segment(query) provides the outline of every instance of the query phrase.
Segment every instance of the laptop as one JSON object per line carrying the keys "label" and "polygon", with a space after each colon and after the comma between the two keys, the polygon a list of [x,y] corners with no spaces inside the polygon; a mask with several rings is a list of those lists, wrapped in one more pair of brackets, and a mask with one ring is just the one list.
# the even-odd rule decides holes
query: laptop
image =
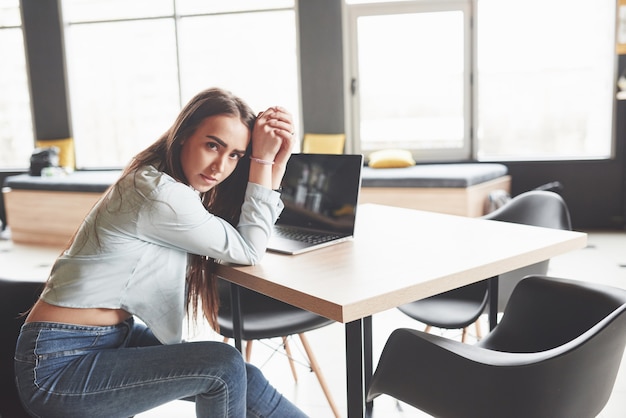
{"label": "laptop", "polygon": [[285,207],[276,223],[267,250],[285,254],[298,254],[352,239],[354,234],[357,206],[361,183],[361,170],[363,163],[363,156],[358,154],[292,154],[287,164],[285,175],[282,182],[282,197]]}

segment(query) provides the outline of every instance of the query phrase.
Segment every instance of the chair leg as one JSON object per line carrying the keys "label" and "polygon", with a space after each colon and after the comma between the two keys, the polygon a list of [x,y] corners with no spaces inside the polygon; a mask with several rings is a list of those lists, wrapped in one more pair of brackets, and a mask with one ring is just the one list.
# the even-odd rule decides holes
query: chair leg
{"label": "chair leg", "polygon": [[[248,362],[249,364],[250,361],[252,349],[252,340],[248,341],[246,341],[245,358],[247,363]],[[228,337],[224,337],[223,339],[223,343],[227,343],[229,342],[229,338]]]}
{"label": "chair leg", "polygon": [[430,325],[426,325],[424,332],[429,333],[430,333],[430,332],[432,328],[432,326]]}
{"label": "chair leg", "polygon": [[[298,334],[308,358],[311,369],[315,374],[325,395],[333,413],[336,418],[340,418],[341,416],[328,387],[325,379],[318,364],[306,337],[302,334]],[[290,348],[288,344],[287,337],[283,337],[283,345],[287,354],[294,379],[297,384],[297,375]],[[252,344],[252,340],[246,342],[246,361],[249,361],[251,354]],[[230,338],[224,337],[223,342],[227,343]]]}
{"label": "chair leg", "polygon": [[253,340],[250,340],[246,342],[245,354],[246,362],[250,363],[252,348]]}
{"label": "chair leg", "polygon": [[480,341],[482,338],[482,334],[480,322],[480,317],[475,323],[476,335],[477,341]]}
{"label": "chair leg", "polygon": [[465,328],[463,328],[462,333],[461,342],[465,343],[467,338],[468,330],[467,332],[467,327]]}
{"label": "chair leg", "polygon": [[283,346],[287,355],[287,356],[294,380],[297,384],[298,379],[295,365],[288,342],[288,338],[284,336],[282,338],[283,342]]}
{"label": "chair leg", "polygon": [[321,370],[311,349],[307,339],[303,333],[298,334],[309,360],[312,370],[315,374],[325,395],[332,410],[336,418],[339,418],[341,415],[333,399],[325,379],[322,374]]}

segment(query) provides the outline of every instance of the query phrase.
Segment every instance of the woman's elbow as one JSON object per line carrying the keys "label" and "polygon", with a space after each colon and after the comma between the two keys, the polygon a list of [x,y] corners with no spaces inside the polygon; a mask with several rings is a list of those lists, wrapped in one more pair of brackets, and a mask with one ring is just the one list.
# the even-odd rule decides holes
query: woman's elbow
{"label": "woman's elbow", "polygon": [[259,264],[263,259],[265,254],[265,249],[257,251],[253,251],[251,254],[250,261],[250,265],[254,266],[255,265]]}

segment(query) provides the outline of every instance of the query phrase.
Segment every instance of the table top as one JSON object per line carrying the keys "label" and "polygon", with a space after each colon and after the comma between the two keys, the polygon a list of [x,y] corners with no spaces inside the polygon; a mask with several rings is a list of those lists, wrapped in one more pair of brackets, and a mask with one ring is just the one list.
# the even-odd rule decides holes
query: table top
{"label": "table top", "polygon": [[62,253],[62,247],[58,246],[51,246],[24,244],[16,244],[7,239],[0,238],[0,278],[24,281],[30,281],[43,282],[47,280],[54,261]]}
{"label": "table top", "polygon": [[586,246],[587,237],[585,233],[552,229],[371,204],[365,204],[358,207],[355,236],[353,240],[298,255],[267,253],[261,263],[255,266],[219,266],[218,273],[227,280],[337,321],[346,323],[422,298],[488,278]]}

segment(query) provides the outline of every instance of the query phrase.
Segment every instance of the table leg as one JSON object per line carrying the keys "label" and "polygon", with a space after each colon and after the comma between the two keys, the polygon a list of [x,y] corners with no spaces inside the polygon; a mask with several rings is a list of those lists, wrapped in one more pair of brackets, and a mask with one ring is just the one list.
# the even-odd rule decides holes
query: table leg
{"label": "table leg", "polygon": [[231,306],[233,325],[233,331],[235,343],[235,347],[242,353],[242,315],[240,299],[240,286],[236,284],[231,282],[230,284],[231,298]]}
{"label": "table leg", "polygon": [[359,319],[345,324],[346,348],[346,370],[347,392],[347,406],[349,418],[357,417],[362,418],[365,413],[365,401],[364,397],[365,393],[364,378],[364,344],[363,320]]}
{"label": "table leg", "polygon": [[[364,338],[363,342],[364,352],[364,372],[365,390],[369,389],[373,372],[373,339],[372,316],[363,317],[363,328]],[[373,408],[373,401],[366,402],[366,411],[370,414]]]}
{"label": "table leg", "polygon": [[362,418],[370,415],[373,406],[373,402],[365,403],[366,388],[371,379],[373,370],[372,349],[372,317],[370,316],[365,318],[353,321],[345,324],[346,344],[346,369],[348,417],[350,418],[357,417]]}
{"label": "table leg", "polygon": [[499,280],[499,276],[495,276],[490,278],[488,283],[489,293],[489,311],[488,315],[490,330],[491,332],[497,324],[498,306]]}

